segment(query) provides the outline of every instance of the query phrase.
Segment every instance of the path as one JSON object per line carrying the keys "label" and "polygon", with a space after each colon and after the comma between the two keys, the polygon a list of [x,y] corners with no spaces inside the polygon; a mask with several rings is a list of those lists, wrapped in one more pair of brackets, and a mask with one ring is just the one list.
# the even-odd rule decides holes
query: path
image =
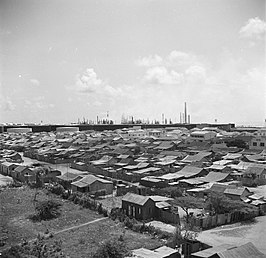
{"label": "path", "polygon": [[90,224],[97,223],[95,222],[101,221],[107,219],[108,219],[108,217],[104,217],[102,218],[96,219],[92,221],[78,225],[74,226],[61,230],[54,232],[53,231],[53,235],[57,235],[57,234],[65,232],[73,229],[77,229],[81,227],[86,226]]}

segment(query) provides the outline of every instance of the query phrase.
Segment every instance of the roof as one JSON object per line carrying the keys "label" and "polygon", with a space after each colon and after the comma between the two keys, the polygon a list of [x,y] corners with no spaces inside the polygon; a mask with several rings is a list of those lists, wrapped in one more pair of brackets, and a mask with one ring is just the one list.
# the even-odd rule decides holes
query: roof
{"label": "roof", "polygon": [[132,251],[133,257],[138,258],[161,258],[163,257],[159,254],[155,253],[155,252],[145,248],[138,248],[140,249],[136,249]]}
{"label": "roof", "polygon": [[124,201],[136,204],[141,205],[141,206],[145,204],[150,198],[149,196],[144,196],[131,193],[127,193],[122,199],[122,201]]}
{"label": "roof", "polygon": [[186,178],[198,175],[201,171],[202,173],[203,168],[201,168],[193,166],[185,166],[182,170],[178,171],[177,174],[182,175]]}
{"label": "roof", "polygon": [[20,166],[17,166],[14,170],[14,171],[19,172],[19,173],[25,171],[23,170],[28,169],[28,167],[19,165]]}
{"label": "roof", "polygon": [[166,202],[157,202],[155,205],[156,207],[160,209],[165,208],[171,207],[171,204],[170,204]]}
{"label": "roof", "polygon": [[211,152],[206,152],[202,151],[194,155],[189,155],[182,160],[182,161],[187,162],[193,162],[200,161],[204,158],[209,156],[213,153]]}
{"label": "roof", "polygon": [[85,176],[78,181],[72,183],[72,185],[74,185],[80,187],[85,187],[92,184],[93,183],[97,181],[103,183],[107,183],[112,184],[112,182],[107,180],[105,180],[101,178],[97,177],[93,175],[89,175]]}
{"label": "roof", "polygon": [[69,172],[67,172],[64,174],[56,177],[59,179],[66,181],[71,181],[81,176],[81,175]]}
{"label": "roof", "polygon": [[245,192],[243,191],[247,191],[245,190],[250,191],[246,188],[244,187],[240,187],[238,188],[229,188],[225,189],[224,194],[227,194],[240,196]]}
{"label": "roof", "polygon": [[218,252],[229,249],[229,248],[233,248],[235,246],[228,244],[224,244],[222,245],[210,248],[194,253],[193,252],[193,256],[200,257],[210,257],[214,255]]}
{"label": "roof", "polygon": [[229,173],[214,172],[210,172],[208,175],[200,179],[204,182],[217,182],[225,180],[229,175]]}
{"label": "roof", "polygon": [[244,172],[247,173],[253,173],[257,175],[261,175],[265,170],[266,172],[266,168],[260,167],[248,167],[246,171]]}
{"label": "roof", "polygon": [[223,156],[223,159],[227,160],[231,160],[241,158],[242,157],[242,153],[228,153],[227,155]]}
{"label": "roof", "polygon": [[222,258],[261,258],[265,258],[266,256],[266,255],[262,253],[250,242],[247,243],[238,247],[232,248],[218,253],[218,256]]}

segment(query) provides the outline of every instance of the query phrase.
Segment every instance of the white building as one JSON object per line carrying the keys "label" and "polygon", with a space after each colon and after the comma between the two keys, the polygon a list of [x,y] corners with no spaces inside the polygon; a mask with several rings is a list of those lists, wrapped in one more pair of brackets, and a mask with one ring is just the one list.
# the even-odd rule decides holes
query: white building
{"label": "white building", "polygon": [[249,148],[251,149],[255,149],[260,150],[266,149],[266,128],[263,128],[257,131],[253,134],[254,136],[251,140],[249,144]]}
{"label": "white building", "polygon": [[208,140],[212,139],[216,137],[216,133],[211,131],[195,131],[190,134],[190,140],[202,142]]}

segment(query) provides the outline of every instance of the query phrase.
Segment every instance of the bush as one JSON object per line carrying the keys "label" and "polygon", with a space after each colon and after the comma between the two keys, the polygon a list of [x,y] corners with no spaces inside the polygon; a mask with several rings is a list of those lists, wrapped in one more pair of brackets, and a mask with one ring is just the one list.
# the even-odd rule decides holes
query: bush
{"label": "bush", "polygon": [[65,191],[64,187],[60,184],[56,183],[58,184],[52,185],[47,186],[48,191],[57,195],[62,195],[66,192]]}
{"label": "bush", "polygon": [[58,217],[60,215],[60,211],[58,210],[61,205],[61,204],[55,201],[51,200],[48,200],[44,201],[38,202],[35,208],[36,212],[36,214],[29,216],[30,219],[35,221],[48,220]]}
{"label": "bush", "polygon": [[119,240],[115,239],[112,239],[104,242],[93,255],[92,257],[95,258],[121,258],[130,255],[130,252],[125,244],[123,240],[124,239],[120,237]]}
{"label": "bush", "polygon": [[27,242],[27,241],[23,243],[18,245],[14,245],[7,249],[3,251],[1,257],[10,258],[24,258],[28,257],[49,258],[63,258],[67,257],[62,253],[61,247],[61,243],[59,241],[55,241],[52,245],[48,245],[41,240],[37,239],[37,240],[29,242]]}

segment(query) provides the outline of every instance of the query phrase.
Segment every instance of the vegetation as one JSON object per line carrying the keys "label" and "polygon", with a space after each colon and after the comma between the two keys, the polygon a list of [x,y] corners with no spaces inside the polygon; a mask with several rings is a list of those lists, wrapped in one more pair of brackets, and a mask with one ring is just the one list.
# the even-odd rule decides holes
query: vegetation
{"label": "vegetation", "polygon": [[34,221],[50,220],[51,219],[58,217],[60,214],[59,208],[61,205],[61,204],[55,201],[51,200],[47,200],[38,202],[35,208],[36,214],[29,216],[30,219]]}
{"label": "vegetation", "polygon": [[233,140],[228,142],[227,145],[229,147],[235,147],[243,149],[247,149],[248,147],[248,145],[244,140],[240,139],[235,139]]}
{"label": "vegetation", "polygon": [[176,198],[172,202],[173,205],[181,207],[182,209],[186,214],[186,223],[189,224],[190,210],[191,209],[199,208],[203,208],[204,207],[204,203],[203,200],[189,195],[185,196],[184,196]]}
{"label": "vegetation", "polygon": [[256,207],[252,206],[254,205],[247,204],[241,201],[233,200],[227,197],[223,194],[215,193],[211,193],[206,201],[206,203],[205,208],[210,211],[212,211],[216,214],[222,214],[231,212],[235,212],[237,211],[245,215],[251,214],[255,212],[256,211]]}
{"label": "vegetation", "polygon": [[14,245],[7,249],[3,251],[1,256],[7,258],[35,258],[33,257],[42,258],[64,258],[66,257],[62,251],[61,247],[61,243],[59,241],[55,241],[52,245],[47,245],[43,240],[37,239],[33,241],[25,241],[21,244],[19,245]]}
{"label": "vegetation", "polygon": [[100,246],[95,253],[94,252],[93,258],[122,258],[126,256],[130,255],[130,252],[124,241],[123,236],[121,236],[117,239],[111,239],[106,241],[100,245]]}

